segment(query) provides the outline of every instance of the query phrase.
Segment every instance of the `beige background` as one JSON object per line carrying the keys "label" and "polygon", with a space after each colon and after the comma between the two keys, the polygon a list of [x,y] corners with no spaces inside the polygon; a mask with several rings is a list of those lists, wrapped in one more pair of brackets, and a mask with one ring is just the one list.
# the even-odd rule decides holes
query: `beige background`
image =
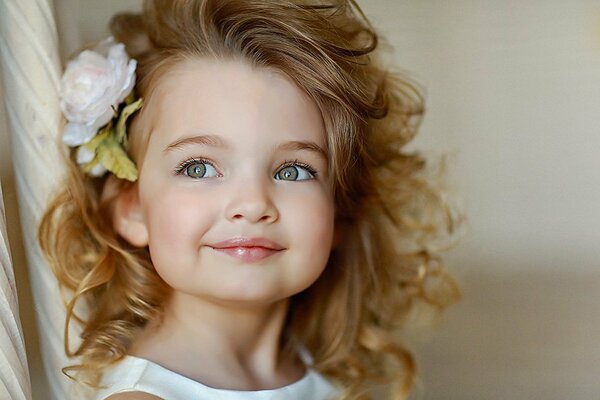
{"label": "beige background", "polygon": [[[450,2],[427,0],[359,0],[368,16],[396,48],[395,61],[427,88],[427,114],[419,137],[411,147],[437,153],[443,151],[452,154],[449,180],[463,197],[471,223],[471,232],[447,260],[463,286],[464,301],[450,309],[439,329],[417,348],[422,377],[418,393],[425,399],[589,399],[598,397],[600,366],[600,247],[596,244],[600,236],[600,3],[595,0],[562,1],[558,0],[496,1],[457,0]],[[18,282],[21,311],[36,400],[44,398],[45,383],[41,375],[31,298],[19,233],[14,180],[11,167],[4,110],[0,107],[0,169],[14,264]],[[135,9],[140,1],[55,0],[64,57],[84,42],[104,37],[109,16],[120,9]],[[30,168],[37,168],[43,175],[44,167],[31,160]]]}

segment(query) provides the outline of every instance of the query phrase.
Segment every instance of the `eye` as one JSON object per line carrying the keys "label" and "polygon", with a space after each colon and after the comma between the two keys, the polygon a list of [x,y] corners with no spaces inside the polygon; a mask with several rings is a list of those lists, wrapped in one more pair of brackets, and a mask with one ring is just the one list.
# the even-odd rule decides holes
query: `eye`
{"label": "eye", "polygon": [[176,172],[179,175],[183,174],[192,178],[197,179],[213,177],[216,177],[218,174],[214,166],[210,163],[204,160],[198,160],[197,159],[184,161],[177,169]]}
{"label": "eye", "polygon": [[279,180],[298,181],[315,179],[316,171],[307,164],[300,163],[296,161],[291,162],[286,162],[282,168],[275,174],[275,179]]}

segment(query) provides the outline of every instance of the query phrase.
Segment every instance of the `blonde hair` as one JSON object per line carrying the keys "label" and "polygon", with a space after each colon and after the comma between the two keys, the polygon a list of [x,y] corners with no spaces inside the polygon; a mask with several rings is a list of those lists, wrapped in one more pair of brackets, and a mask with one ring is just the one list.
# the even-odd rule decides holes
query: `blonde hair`
{"label": "blonde hair", "polygon": [[[325,122],[336,213],[336,226],[344,231],[342,243],[333,250],[326,269],[314,285],[293,297],[284,330],[286,351],[301,343],[312,354],[315,368],[345,388],[342,398],[364,398],[373,383],[392,383],[392,398],[407,398],[416,374],[415,358],[400,340],[401,329],[410,310],[420,300],[442,309],[459,297],[458,289],[442,267],[440,258],[433,253],[432,244],[442,236],[452,233],[459,218],[444,201],[442,192],[432,186],[423,173],[426,163],[421,154],[404,152],[404,146],[414,137],[423,112],[422,95],[408,79],[384,67],[376,51],[380,38],[354,0],[303,1],[281,0],[147,0],[142,14],[119,14],[112,19],[111,29],[117,41],[125,43],[129,55],[138,60],[136,91],[147,103],[158,80],[175,64],[188,57],[243,60],[258,68],[271,68],[288,75],[317,105]],[[65,188],[50,204],[39,226],[39,241],[62,287],[74,292],[66,307],[65,350],[69,356],[79,357],[79,364],[64,368],[65,373],[74,372],[89,385],[98,385],[103,369],[125,356],[129,344],[149,321],[157,317],[170,290],[154,270],[148,250],[133,247],[115,233],[110,218],[113,196],[101,196],[107,178],[91,178],[81,172],[71,158]],[[133,119],[130,131],[131,154],[140,165],[149,133],[143,127],[144,109]],[[73,317],[83,325],[82,340],[74,352],[69,349],[68,326]],[[74,314],[75,304],[82,299],[92,305],[85,320]],[[432,275],[444,290],[435,290],[427,281]],[[130,185],[126,182],[118,182],[118,191]]]}

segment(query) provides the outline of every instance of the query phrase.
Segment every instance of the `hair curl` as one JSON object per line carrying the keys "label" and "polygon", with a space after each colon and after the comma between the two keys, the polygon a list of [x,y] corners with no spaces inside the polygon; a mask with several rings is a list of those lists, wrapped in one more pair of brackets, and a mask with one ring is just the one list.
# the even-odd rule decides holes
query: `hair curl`
{"label": "hair curl", "polygon": [[[399,334],[409,312],[420,300],[442,309],[460,296],[457,286],[443,268],[433,244],[454,231],[461,217],[450,209],[442,193],[423,173],[427,162],[421,154],[405,152],[404,147],[415,135],[424,110],[422,96],[413,83],[398,73],[385,68],[376,51],[380,38],[354,0],[303,1],[299,0],[146,0],[142,14],[121,13],[111,20],[111,30],[117,41],[125,43],[129,55],[138,60],[136,93],[148,101],[159,78],[175,64],[189,57],[242,60],[256,67],[268,67],[288,75],[317,105],[325,122],[336,213],[336,225],[344,231],[344,241],[333,250],[326,269],[314,285],[292,298],[285,328],[286,350],[301,342],[314,357],[314,368],[345,387],[342,398],[365,398],[372,383],[392,383],[391,398],[406,398],[416,375],[415,360]],[[102,194],[108,178],[92,178],[79,171],[70,154],[68,176],[61,193],[50,204],[39,226],[39,241],[62,287],[73,292],[66,309],[65,350],[69,356],[79,357],[79,364],[64,368],[65,373],[77,372],[88,385],[98,385],[103,369],[126,355],[127,347],[145,325],[159,315],[169,289],[153,268],[148,250],[133,247],[115,233],[110,219],[113,197]],[[130,133],[130,152],[140,166],[149,134],[139,122],[145,109],[133,118]],[[69,347],[68,327],[73,318],[82,324],[81,341],[73,352]],[[75,315],[74,306],[81,299],[91,306],[85,319]],[[118,191],[130,183],[118,182]]]}

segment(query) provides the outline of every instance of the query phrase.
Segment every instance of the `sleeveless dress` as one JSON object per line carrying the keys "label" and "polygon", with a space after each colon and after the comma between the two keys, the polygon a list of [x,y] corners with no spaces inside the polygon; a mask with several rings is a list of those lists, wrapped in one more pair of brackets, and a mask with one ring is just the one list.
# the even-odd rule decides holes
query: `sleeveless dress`
{"label": "sleeveless dress", "polygon": [[166,400],[282,400],[299,399],[322,400],[334,399],[339,390],[323,376],[311,368],[307,368],[307,373],[301,379],[286,386],[274,389],[251,391],[244,391],[212,388],[176,373],[146,359],[128,355],[114,366],[105,372],[102,383],[107,388],[96,391],[95,400],[103,400],[112,394],[125,392],[138,391],[149,393]]}

